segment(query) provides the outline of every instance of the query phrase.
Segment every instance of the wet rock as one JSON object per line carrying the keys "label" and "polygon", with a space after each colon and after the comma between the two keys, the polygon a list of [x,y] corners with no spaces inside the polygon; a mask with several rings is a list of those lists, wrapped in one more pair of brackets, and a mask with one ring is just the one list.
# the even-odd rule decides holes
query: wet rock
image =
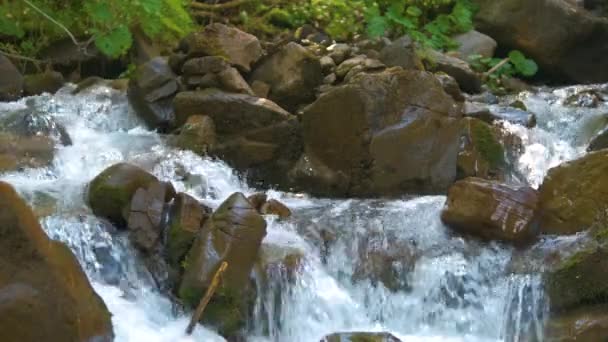
{"label": "wet rock", "polygon": [[166,59],[161,57],[157,57],[139,66],[129,83],[128,94],[129,100],[136,112],[151,129],[158,129],[165,132],[171,124],[173,119],[173,109],[171,105],[172,100],[179,87],[177,82],[177,78],[171,69]]}
{"label": "wet rock", "polygon": [[50,165],[54,157],[55,144],[53,140],[44,136],[34,136],[28,137],[18,136],[8,133],[0,133],[0,172],[15,171],[24,168],[36,168]]}
{"label": "wet rock", "polygon": [[185,37],[180,44],[181,49],[190,57],[217,56],[224,58],[230,64],[236,67],[241,71],[248,72],[251,70],[251,65],[257,61],[262,56],[263,52],[261,45],[258,39],[252,35],[231,27],[219,23],[215,23],[205,27],[202,31],[194,32]]}
{"label": "wet rock", "polygon": [[549,234],[571,234],[588,229],[598,218],[603,216],[608,204],[608,194],[605,190],[608,186],[608,150],[601,150],[587,154],[583,157],[573,161],[564,163],[548,171],[548,172],[540,188],[541,226],[542,231]]}
{"label": "wet rock", "polygon": [[258,255],[262,240],[266,234],[266,222],[251,205],[243,194],[235,193],[228,198],[210,217],[199,232],[193,245],[186,258],[184,273],[178,292],[179,296],[189,308],[195,307],[204,293],[216,271],[222,262],[227,262],[228,266],[223,275],[221,283],[203,314],[202,321],[206,324],[215,325],[224,336],[231,336],[245,323],[251,299],[250,285],[250,275]]}
{"label": "wet rock", "polygon": [[243,133],[249,130],[264,128],[273,124],[279,123],[290,118],[291,114],[284,110],[272,101],[243,94],[228,93],[213,89],[208,89],[199,91],[188,91],[179,93],[176,97],[174,102],[176,122],[177,127],[183,125],[191,115],[199,115],[203,109],[205,114],[213,120],[218,135],[227,135]]}
{"label": "wet rock", "polygon": [[588,152],[595,151],[603,149],[608,148],[608,128],[606,128],[593,138],[589,144],[588,148],[587,149]]}
{"label": "wet rock", "polygon": [[380,332],[347,332],[343,333],[334,333],[323,338],[320,342],[400,342],[402,341],[390,333]]}
{"label": "wet rock", "polygon": [[24,80],[22,75],[16,67],[12,63],[8,58],[3,55],[0,55],[0,74],[3,76],[0,80],[0,101],[12,101],[18,99],[22,93]]}
{"label": "wet rock", "polygon": [[[458,120],[460,113],[452,97],[445,93],[439,81],[431,73],[395,68],[378,73],[357,75],[350,83],[329,90],[303,112],[302,121],[306,155],[291,172],[295,184],[305,184],[307,191],[329,195],[393,195],[405,193],[440,193],[445,191],[455,178],[459,131]],[[418,165],[414,169],[409,165]]]}
{"label": "wet rock", "polygon": [[460,232],[471,234],[487,239],[507,241],[517,243],[525,243],[534,238],[538,233],[537,217],[538,207],[538,194],[534,189],[524,186],[512,186],[502,183],[475,178],[468,178],[457,182],[449,189],[446,204],[442,212],[441,219],[447,225]]}
{"label": "wet rock", "polygon": [[286,219],[290,217],[292,213],[290,209],[285,205],[277,200],[273,199],[270,199],[263,204],[260,209],[260,213],[264,215],[275,215],[282,219]]}
{"label": "wet rock", "polygon": [[594,89],[589,90],[584,90],[572,95],[568,97],[564,101],[564,105],[573,107],[596,108],[605,101],[604,96],[598,91]]}
{"label": "wet rock", "polygon": [[183,265],[184,260],[202,226],[210,213],[210,209],[201,204],[194,198],[184,193],[177,194],[169,216],[167,241],[166,246],[166,254],[167,262],[176,270],[181,270]]}
{"label": "wet rock", "polygon": [[353,276],[353,281],[370,280],[374,285],[381,283],[388,289],[392,291],[409,290],[409,285],[406,279],[407,276],[414,268],[417,257],[415,246],[409,241],[400,239],[392,234],[388,235],[377,232],[371,232],[361,239],[358,244],[359,257]]}
{"label": "wet rock", "polygon": [[462,93],[457,81],[451,76],[447,74],[443,73],[436,73],[436,77],[440,82],[445,92],[451,96],[455,101],[460,102],[465,101],[465,97]]}
{"label": "wet rock", "polygon": [[307,49],[296,43],[291,42],[284,46],[277,52],[261,63],[252,73],[249,82],[260,81],[264,82],[270,86],[270,90],[268,98],[290,111],[294,111],[299,105],[312,102],[315,98],[315,88],[319,86],[323,79],[323,75],[319,59],[312,54]]}
{"label": "wet rock", "polygon": [[512,123],[522,125],[528,128],[536,127],[536,118],[535,114],[529,112],[518,108],[510,107],[496,107],[491,110],[486,106],[480,103],[466,101],[463,107],[464,115],[469,117],[476,118],[490,124],[503,120]]}
{"label": "wet rock", "polygon": [[407,35],[396,40],[382,49],[380,53],[380,61],[390,67],[401,67],[405,69],[410,69],[423,70],[424,68],[421,60],[416,52],[415,42]]}
{"label": "wet rock", "polygon": [[595,246],[581,251],[563,260],[555,269],[551,270],[545,274],[545,287],[546,293],[550,301],[551,310],[555,312],[559,312],[579,306],[592,303],[597,304],[605,303],[608,296],[608,251],[605,246]]}
{"label": "wet rock", "polygon": [[284,279],[290,281],[295,280],[298,273],[302,271],[303,264],[305,257],[304,251],[291,246],[286,246],[274,243],[270,243],[264,242],[261,246],[256,264],[256,268],[262,272],[265,283],[274,280]]}
{"label": "wet rock", "polygon": [[[597,62],[604,59],[608,50],[608,20],[596,16],[566,0],[507,0],[503,1],[481,0],[476,0],[479,10],[476,15],[476,28],[480,31],[493,37],[502,46],[506,46],[520,50],[535,60],[544,72],[552,72],[555,76],[565,78],[580,83],[598,83],[608,81],[608,66],[603,64],[598,66]],[[554,30],[555,23],[560,23],[561,27],[574,28],[567,30]]]}
{"label": "wet rock", "polygon": [[147,188],[149,185],[158,181],[155,177],[139,167],[125,163],[120,163],[109,167],[97,176],[90,182],[88,190],[88,201],[92,210],[95,215],[109,220],[119,227],[125,227],[127,223],[124,216],[131,202],[133,196],[139,188]]}
{"label": "wet rock", "polygon": [[475,30],[473,30],[454,36],[453,39],[459,44],[458,51],[462,59],[466,60],[473,55],[480,55],[483,57],[493,57],[497,46],[497,42],[493,38]]}
{"label": "wet rock", "polygon": [[60,242],[50,240],[44,232],[31,210],[9,184],[0,182],[0,206],[2,210],[0,214],[0,274],[0,297],[2,301],[0,308],[0,328],[3,340],[29,342],[54,340],[59,341],[92,341],[109,342],[113,340],[111,316],[101,298],[95,293],[77,260],[67,246]]}
{"label": "wet rock", "polygon": [[52,139],[55,143],[60,143],[66,146],[71,144],[71,140],[64,126],[58,122],[50,115],[38,109],[33,101],[26,101],[27,108],[13,112],[0,119],[0,131],[4,131],[8,134],[19,136],[26,139],[28,138],[43,137]]}
{"label": "wet rock", "polygon": [[457,168],[457,177],[461,179],[469,177],[477,177],[487,179],[501,179],[505,165],[505,151],[494,128],[481,120],[472,118],[465,118],[462,120],[463,128],[461,138],[461,148],[458,155]]}
{"label": "wet rock", "polygon": [[158,182],[153,182],[146,188],[139,188],[133,195],[127,220],[127,227],[129,231],[129,237],[134,246],[140,250],[147,253],[153,252],[159,241],[165,225],[165,202],[167,198],[172,198],[175,192],[170,183]]}
{"label": "wet rock", "polygon": [[454,77],[460,86],[461,89],[469,93],[480,93],[482,84],[480,75],[471,69],[468,63],[458,58],[443,54],[432,49],[430,53],[430,58],[432,62],[431,70],[440,71]]}
{"label": "wet rock", "polygon": [[339,65],[340,64],[351,56],[352,50],[351,46],[347,44],[336,44],[328,48],[329,52],[330,52],[328,56],[334,61],[335,65]]}
{"label": "wet rock", "polygon": [[187,122],[181,127],[181,130],[176,140],[176,145],[180,148],[187,150],[190,150],[200,155],[204,155],[208,152],[210,148],[216,144],[216,137],[215,126],[212,119],[208,116],[200,115],[193,115],[187,118]]}
{"label": "wet rock", "polygon": [[259,212],[260,212],[262,207],[266,202],[267,201],[267,197],[266,193],[260,192],[251,195],[247,197],[248,200],[253,207]]}
{"label": "wet rock", "polygon": [[608,306],[604,305],[597,305],[579,309],[550,318],[545,329],[545,335],[546,341],[553,342],[602,341],[608,334]]}
{"label": "wet rock", "polygon": [[62,74],[58,72],[54,71],[45,71],[45,72],[36,74],[28,75],[24,76],[24,85],[23,83],[24,94],[28,96],[37,95],[44,93],[49,93],[53,94],[63,86],[64,82],[64,78]]}

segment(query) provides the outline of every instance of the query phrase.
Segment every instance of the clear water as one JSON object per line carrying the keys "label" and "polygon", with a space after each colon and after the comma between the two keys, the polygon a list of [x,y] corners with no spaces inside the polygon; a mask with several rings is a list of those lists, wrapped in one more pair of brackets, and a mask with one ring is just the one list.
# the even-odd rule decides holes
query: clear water
{"label": "clear water", "polygon": [[[257,273],[258,298],[247,331],[251,341],[317,341],[324,335],[338,331],[390,331],[405,341],[542,341],[542,328],[547,308],[538,274],[509,274],[508,267],[514,253],[510,247],[495,243],[483,243],[452,234],[438,219],[445,198],[441,196],[388,200],[333,200],[309,198],[305,195],[270,191],[269,195],[282,201],[293,209],[295,217],[283,223],[269,217],[268,234],[263,243],[263,253],[277,251],[302,256],[294,277],[282,267],[268,268],[264,277]],[[74,145],[58,148],[51,167],[0,174],[0,179],[10,182],[34,205],[55,202],[51,215],[41,220],[50,237],[66,242],[71,247],[86,271],[95,289],[103,298],[112,313],[117,342],[153,341],[225,341],[210,329],[199,326],[191,337],[183,335],[189,316],[174,307],[170,300],[155,290],[154,281],[125,237],[114,233],[111,226],[93,216],[83,200],[87,183],[106,167],[120,161],[128,161],[151,171],[160,178],[171,181],[179,191],[185,191],[213,207],[235,191],[254,193],[226,164],[169,148],[160,136],[143,128],[129,108],[124,95],[106,88],[97,88],[76,96],[70,95],[71,88],[67,87],[54,96],[45,95],[0,105],[0,118],[27,107],[65,125]],[[573,88],[565,88],[518,95],[538,117],[538,127],[532,129],[506,124],[506,129],[522,138],[526,150],[514,163],[527,182],[537,187],[550,167],[580,155],[596,129],[592,126],[604,118],[608,108],[586,109],[563,107],[563,100]],[[385,264],[395,285],[388,289],[371,275],[361,271],[363,265],[387,250],[397,250],[396,255]],[[332,236],[329,242],[320,237]]]}

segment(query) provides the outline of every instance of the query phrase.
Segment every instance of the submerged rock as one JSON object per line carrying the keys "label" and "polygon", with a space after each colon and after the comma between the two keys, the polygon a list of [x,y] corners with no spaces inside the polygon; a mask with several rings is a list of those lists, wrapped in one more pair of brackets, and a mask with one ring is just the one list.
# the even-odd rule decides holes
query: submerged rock
{"label": "submerged rock", "polygon": [[223,202],[210,217],[199,232],[185,260],[184,272],[178,292],[179,296],[188,307],[195,308],[222,262],[227,262],[228,266],[222,277],[221,282],[202,317],[203,322],[217,326],[221,333],[225,336],[232,336],[246,321],[247,315],[251,302],[250,275],[258,255],[262,240],[266,234],[266,222],[242,193],[235,193]]}
{"label": "submerged rock", "polygon": [[597,305],[582,308],[550,318],[546,325],[545,332],[546,341],[553,342],[574,342],[587,341],[592,342],[597,341],[601,341],[608,336],[608,305]]}
{"label": "submerged rock", "polygon": [[588,152],[601,150],[602,149],[608,148],[608,128],[606,128],[593,138],[589,144],[588,148],[587,149]]}
{"label": "submerged rock", "polygon": [[402,341],[390,333],[380,332],[346,332],[342,333],[334,333],[323,338],[320,342],[400,342]]}
{"label": "submerged rock", "polygon": [[189,57],[216,56],[222,57],[230,64],[236,67],[243,72],[250,72],[252,64],[256,62],[262,55],[263,51],[259,40],[254,36],[232,27],[227,26],[219,23],[215,23],[205,27],[203,30],[191,33],[182,40],[180,46]]}
{"label": "submerged rock", "polygon": [[140,168],[126,163],[120,163],[109,167],[93,179],[90,183],[88,189],[88,202],[94,214],[100,217],[106,218],[119,227],[125,227],[127,223],[125,217],[126,211],[131,202],[133,196],[139,188],[146,188],[153,183],[158,182],[157,178]]}
{"label": "submerged rock", "polygon": [[3,340],[26,342],[49,341],[90,341],[109,342],[113,340],[111,316],[101,298],[95,293],[77,260],[67,246],[60,242],[50,240],[44,232],[31,210],[9,184],[0,182],[0,237],[0,275],[0,299],[0,328]]}
{"label": "submerged rock", "polygon": [[547,175],[540,188],[541,228],[543,232],[551,234],[573,234],[588,229],[597,219],[605,216],[605,212],[608,207],[608,156],[608,150],[592,152],[576,160],[564,163],[548,171]]}
{"label": "submerged rock", "polygon": [[50,165],[54,157],[55,143],[53,139],[45,136],[19,136],[9,133],[0,133],[0,172],[13,171],[29,167],[36,168]]}
{"label": "submerged rock", "polygon": [[323,75],[319,59],[305,48],[298,44],[291,42],[284,46],[277,52],[261,63],[252,73],[250,78],[250,82],[259,81],[266,83],[270,86],[268,98],[290,111],[295,111],[299,105],[312,102],[315,98],[315,89],[323,82]]}
{"label": "submerged rock", "polygon": [[380,73],[358,75],[350,82],[326,92],[314,103],[304,110],[302,121],[305,146],[305,154],[291,172],[292,180],[308,191],[319,194],[344,196],[393,195],[408,193],[443,193],[456,177],[456,162],[458,147],[460,111],[452,97],[445,93],[439,81],[431,73],[393,68]]}
{"label": "submerged rock", "polygon": [[478,236],[487,239],[502,240],[517,243],[528,242],[538,234],[537,216],[538,206],[538,194],[534,189],[524,186],[512,186],[497,182],[474,178],[468,178],[457,182],[449,189],[446,203],[441,215],[442,221],[449,226],[458,231]]}

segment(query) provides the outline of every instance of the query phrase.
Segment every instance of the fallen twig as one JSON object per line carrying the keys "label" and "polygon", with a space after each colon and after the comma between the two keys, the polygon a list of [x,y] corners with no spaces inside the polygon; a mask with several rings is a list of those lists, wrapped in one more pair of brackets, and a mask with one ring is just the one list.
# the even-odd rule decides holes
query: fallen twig
{"label": "fallen twig", "polygon": [[196,325],[203,313],[206,307],[210,300],[220,283],[221,276],[228,266],[228,263],[225,261],[220,264],[220,266],[213,277],[211,283],[207,289],[206,293],[202,298],[197,307],[186,330],[187,335],[191,335]]}
{"label": "fallen twig", "polygon": [[484,79],[486,78],[493,73],[510,61],[510,58],[507,57],[490,69],[487,72],[483,74]]}

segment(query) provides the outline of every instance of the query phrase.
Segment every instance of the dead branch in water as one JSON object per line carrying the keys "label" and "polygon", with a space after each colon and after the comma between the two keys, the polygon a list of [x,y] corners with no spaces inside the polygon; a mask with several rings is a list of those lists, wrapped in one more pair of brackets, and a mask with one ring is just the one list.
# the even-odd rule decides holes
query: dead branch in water
{"label": "dead branch in water", "polygon": [[186,330],[187,335],[191,335],[196,325],[203,313],[210,300],[220,283],[221,276],[228,267],[228,263],[225,261],[221,263],[221,264],[212,279],[212,281],[205,294],[202,298],[197,307]]}

